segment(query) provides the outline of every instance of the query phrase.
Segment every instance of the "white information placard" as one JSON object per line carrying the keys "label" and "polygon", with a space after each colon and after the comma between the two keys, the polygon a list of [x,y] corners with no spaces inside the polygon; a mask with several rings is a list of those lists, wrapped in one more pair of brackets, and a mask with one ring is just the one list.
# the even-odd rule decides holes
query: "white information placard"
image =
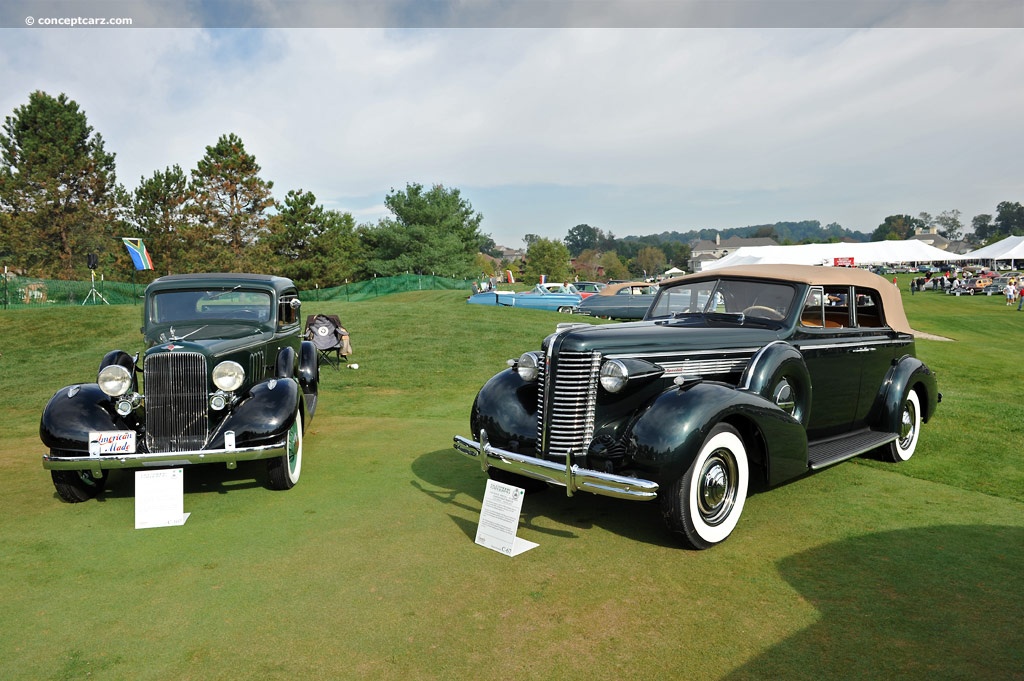
{"label": "white information placard", "polygon": [[491,480],[488,480],[482,505],[475,543],[508,556],[514,556],[536,547],[539,544],[516,537],[519,519],[525,491],[521,488]]}
{"label": "white information placard", "polygon": [[135,480],[135,529],[159,527],[179,526],[184,524],[190,514],[183,513],[183,468],[167,469],[136,471]]}

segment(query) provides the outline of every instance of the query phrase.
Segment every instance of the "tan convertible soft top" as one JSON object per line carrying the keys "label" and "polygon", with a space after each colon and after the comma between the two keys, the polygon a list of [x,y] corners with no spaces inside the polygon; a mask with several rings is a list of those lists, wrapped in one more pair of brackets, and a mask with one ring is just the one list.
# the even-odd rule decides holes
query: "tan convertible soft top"
{"label": "tan convertible soft top", "polygon": [[763,265],[743,265],[728,267],[723,267],[684,276],[661,282],[662,287],[681,282],[705,281],[726,277],[737,277],[755,279],[766,279],[826,286],[851,285],[875,290],[880,294],[884,310],[885,322],[890,328],[904,333],[915,334],[905,315],[899,288],[885,278],[860,268],[773,264]]}

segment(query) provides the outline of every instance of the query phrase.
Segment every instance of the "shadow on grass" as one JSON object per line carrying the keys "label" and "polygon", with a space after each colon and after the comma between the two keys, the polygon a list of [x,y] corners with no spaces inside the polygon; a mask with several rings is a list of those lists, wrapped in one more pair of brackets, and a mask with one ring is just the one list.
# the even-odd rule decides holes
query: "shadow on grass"
{"label": "shadow on grass", "polygon": [[1020,626],[1024,607],[1024,528],[1003,526],[938,526],[874,534],[821,546],[783,559],[778,566],[783,577],[819,611],[821,619],[725,677],[730,681],[771,678],[802,679],[876,679],[881,678],[946,679],[1024,679],[1024,629]]}
{"label": "shadow on grass", "polygon": [[[665,530],[657,502],[640,502],[620,500],[581,492],[569,499],[561,488],[553,487],[539,492],[528,492],[522,508],[523,517],[521,527],[544,535],[571,538],[578,536],[578,531],[596,527],[633,540],[659,546],[678,548],[678,544]],[[449,448],[426,453],[413,460],[412,470],[418,479],[411,482],[412,486],[441,503],[478,515],[484,494],[487,476],[475,465]],[[448,513],[471,540],[476,537],[477,517],[470,520]]]}
{"label": "shadow on grass", "polygon": [[[266,468],[267,464],[263,461],[240,462],[233,471],[222,464],[211,464],[182,466],[184,472],[183,491],[185,495],[214,493],[225,494],[233,490],[260,488],[267,488],[268,482]],[[101,503],[109,499],[121,499],[134,497],[135,471],[140,470],[157,470],[153,469],[113,469],[108,472],[103,491],[98,494],[94,500]],[[59,499],[55,491],[52,497]]]}

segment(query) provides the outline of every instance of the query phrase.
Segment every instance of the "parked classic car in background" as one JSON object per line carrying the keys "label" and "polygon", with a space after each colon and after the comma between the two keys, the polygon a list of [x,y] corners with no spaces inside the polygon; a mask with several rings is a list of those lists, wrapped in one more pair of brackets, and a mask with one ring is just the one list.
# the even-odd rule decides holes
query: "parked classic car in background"
{"label": "parked classic car in background", "polygon": [[581,302],[583,296],[570,284],[537,284],[531,291],[525,292],[499,291],[486,291],[472,295],[466,302],[470,304],[492,305],[547,310],[569,313]]}
{"label": "parked classic car in background", "polygon": [[311,342],[301,340],[298,291],[290,280],[271,276],[236,274],[196,274],[161,277],[147,287],[143,312],[144,351],[141,358],[118,349],[107,353],[100,362],[97,381],[60,389],[47,403],[40,421],[40,438],[50,452],[43,455],[43,467],[50,470],[57,494],[67,502],[82,502],[100,492],[109,469],[180,466],[185,464],[222,463],[233,469],[239,461],[267,459],[269,484],[273,489],[289,489],[298,481],[301,470],[303,429],[316,410],[319,377],[316,350]]}
{"label": "parked classic car in background", "polygon": [[642,319],[653,301],[658,289],[657,285],[644,282],[622,282],[614,284],[610,284],[597,294],[586,299],[575,309],[573,313],[612,319],[633,320]]}
{"label": "parked classic car in background", "polygon": [[630,500],[658,500],[669,530],[691,547],[703,549],[725,540],[738,524],[750,484],[771,487],[875,449],[899,463],[915,453],[922,421],[930,420],[941,398],[932,371],[915,356],[915,338],[904,313],[899,291],[885,279],[861,269],[756,265],[717,269],[664,282],[644,321],[610,325],[566,324],[544,340],[539,351],[527,351],[484,385],[471,407],[471,438],[455,436],[455,450],[478,461],[491,477],[529,490],[552,485]]}

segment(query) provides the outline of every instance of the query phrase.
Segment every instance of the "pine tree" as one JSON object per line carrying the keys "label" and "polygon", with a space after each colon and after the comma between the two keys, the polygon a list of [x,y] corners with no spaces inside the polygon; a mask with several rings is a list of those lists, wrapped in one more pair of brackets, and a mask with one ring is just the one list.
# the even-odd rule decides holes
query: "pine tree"
{"label": "pine tree", "polygon": [[0,225],[4,231],[0,244],[15,265],[36,276],[70,279],[84,277],[87,272],[87,254],[98,253],[106,263],[113,262],[114,248],[120,249],[114,238],[113,226],[118,218],[115,154],[105,152],[102,136],[94,132],[80,106],[62,94],[55,98],[41,91],[30,94],[28,102],[6,118],[0,138],[2,161],[0,168],[0,211],[5,215]]}

